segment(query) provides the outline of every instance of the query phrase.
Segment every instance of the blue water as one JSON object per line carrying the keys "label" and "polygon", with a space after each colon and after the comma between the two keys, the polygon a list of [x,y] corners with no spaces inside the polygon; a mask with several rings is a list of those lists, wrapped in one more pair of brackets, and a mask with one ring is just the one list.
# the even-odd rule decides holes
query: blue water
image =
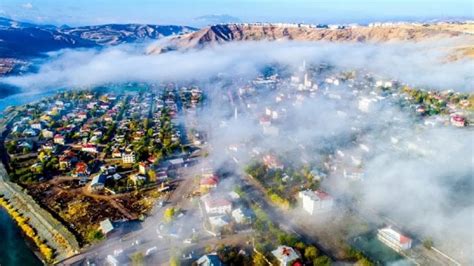
{"label": "blue water", "polygon": [[2,99],[0,99],[0,114],[4,109],[9,106],[16,106],[34,102],[38,101],[42,99],[47,96],[51,96],[58,92],[56,91],[40,91],[36,92],[20,93],[11,95]]}
{"label": "blue water", "polygon": [[22,235],[20,230],[4,209],[0,207],[0,253],[0,266],[29,266],[42,265],[41,261],[40,261],[30,249],[26,243]]}

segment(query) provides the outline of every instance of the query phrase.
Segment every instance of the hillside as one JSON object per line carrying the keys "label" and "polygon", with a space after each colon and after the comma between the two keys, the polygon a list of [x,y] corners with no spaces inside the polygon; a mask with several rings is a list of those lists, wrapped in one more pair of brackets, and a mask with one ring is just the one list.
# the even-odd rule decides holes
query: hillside
{"label": "hillside", "polygon": [[224,43],[232,41],[287,40],[310,41],[347,42],[372,42],[376,43],[383,42],[408,41],[419,41],[433,39],[440,39],[464,36],[468,41],[469,46],[474,43],[474,24],[470,23],[439,23],[435,24],[403,24],[370,26],[344,27],[333,29],[326,26],[315,26],[291,24],[235,24],[217,25],[211,26],[195,32],[171,38],[165,46],[156,45],[149,47],[148,53],[160,53],[167,50],[200,48]]}
{"label": "hillside", "polygon": [[0,76],[14,72],[19,65],[26,64],[30,59],[41,56],[47,52],[68,48],[88,48],[124,44],[122,43],[140,42],[158,39],[163,37],[192,32],[196,30],[192,27],[168,25],[164,26],[160,25],[122,24],[114,24],[93,26],[73,27],[59,27],[52,25],[39,25],[15,21],[5,18],[0,18]]}

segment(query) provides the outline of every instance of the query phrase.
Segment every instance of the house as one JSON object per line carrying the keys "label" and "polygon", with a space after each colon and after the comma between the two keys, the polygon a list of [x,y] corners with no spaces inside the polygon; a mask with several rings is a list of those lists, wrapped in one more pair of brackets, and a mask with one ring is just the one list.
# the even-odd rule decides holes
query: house
{"label": "house", "polygon": [[53,138],[54,134],[53,132],[47,129],[43,129],[41,132],[41,133],[43,137],[43,138],[48,139]]}
{"label": "house", "polygon": [[83,111],[82,111],[78,113],[77,116],[79,119],[83,120],[87,119],[87,113]]}
{"label": "house", "polygon": [[271,124],[271,117],[266,115],[265,115],[263,116],[259,119],[259,121],[260,125],[265,126],[270,126]]}
{"label": "house", "polygon": [[364,178],[364,172],[362,168],[358,167],[348,167],[343,169],[343,174],[344,178],[352,180],[363,180]]}
{"label": "house", "polygon": [[311,215],[313,215],[316,213],[320,213],[328,211],[332,209],[334,202],[333,198],[325,192],[321,190],[314,191],[308,190],[298,192],[301,200],[303,209]]}
{"label": "house", "polygon": [[270,169],[278,169],[282,170],[284,167],[282,163],[278,160],[278,158],[272,155],[268,154],[263,157],[263,161],[265,166]]}
{"label": "house", "polygon": [[42,130],[42,124],[40,123],[33,123],[32,125],[31,123],[31,128],[39,130]]}
{"label": "house", "polygon": [[103,189],[105,185],[105,182],[107,178],[106,175],[102,174],[99,174],[93,177],[90,187],[92,191],[99,191]]}
{"label": "house", "polygon": [[121,158],[122,156],[122,154],[120,150],[118,149],[114,149],[112,153],[112,158]]}
{"label": "house", "polygon": [[184,159],[182,158],[174,158],[176,159],[171,159],[169,160],[170,166],[174,168],[182,166],[184,163]]}
{"label": "house", "polygon": [[224,265],[220,260],[217,254],[215,253],[210,253],[212,254],[208,254],[201,257],[196,261],[197,266],[222,266]]}
{"label": "house", "polygon": [[272,251],[273,256],[279,261],[279,265],[283,266],[287,266],[291,265],[295,262],[300,258],[300,255],[291,247],[285,246],[281,245],[283,246],[279,246],[276,250]]}
{"label": "house", "polygon": [[97,147],[93,144],[87,143],[88,144],[83,144],[81,148],[81,151],[91,153],[98,153]]}
{"label": "house", "polygon": [[132,151],[131,153],[124,153],[122,156],[122,162],[125,164],[131,164],[135,163],[135,155]]}
{"label": "house", "polygon": [[53,142],[56,144],[64,145],[65,144],[65,140],[64,136],[60,135],[61,134],[56,134],[53,139]]}
{"label": "house", "polygon": [[203,177],[200,181],[200,185],[201,189],[207,189],[216,188],[219,181],[218,177],[215,175],[209,175],[211,176]]}
{"label": "house", "polygon": [[390,227],[385,227],[387,228],[379,229],[378,231],[377,238],[384,244],[398,252],[405,250],[410,249],[412,244],[412,239],[409,238],[401,234],[395,230]]}
{"label": "house", "polygon": [[109,218],[106,219],[100,222],[99,227],[99,228],[104,235],[106,235],[115,229]]}
{"label": "house", "polygon": [[88,167],[88,165],[84,162],[81,161],[81,162],[76,163],[75,170],[75,175],[78,176],[88,176],[90,173]]}
{"label": "house", "polygon": [[464,127],[466,125],[466,121],[465,118],[460,115],[456,114],[455,114],[451,116],[450,120],[451,124],[457,127]]}
{"label": "house", "polygon": [[149,164],[146,162],[140,162],[139,165],[139,173],[143,175],[147,175],[147,174],[149,170]]}
{"label": "house", "polygon": [[158,171],[156,174],[156,179],[160,181],[166,181],[164,180],[168,179],[168,175],[166,171]]}
{"label": "house", "polygon": [[208,194],[202,197],[202,200],[204,204],[205,209],[208,214],[223,214],[230,213],[232,209],[232,203],[229,201],[223,198],[212,196]]}

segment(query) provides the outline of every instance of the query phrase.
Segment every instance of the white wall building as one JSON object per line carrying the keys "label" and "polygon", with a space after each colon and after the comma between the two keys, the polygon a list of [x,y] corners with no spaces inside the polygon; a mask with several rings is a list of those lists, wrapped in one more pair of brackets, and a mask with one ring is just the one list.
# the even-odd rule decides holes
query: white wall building
{"label": "white wall building", "polygon": [[122,162],[125,163],[133,163],[131,164],[135,163],[135,157],[134,153],[124,153],[122,156]]}
{"label": "white wall building", "polygon": [[326,212],[332,210],[332,208],[334,203],[334,199],[330,195],[325,192],[319,190],[317,191],[306,190],[299,192],[299,197],[301,200],[303,209],[311,215],[318,213]]}
{"label": "white wall building", "polygon": [[401,234],[393,229],[389,227],[385,227],[387,228],[379,229],[378,231],[377,238],[383,243],[398,252],[405,250],[410,249],[412,244],[412,239],[409,238]]}
{"label": "white wall building", "polygon": [[223,198],[214,198],[208,194],[202,198],[206,212],[209,214],[223,214],[230,213],[232,210],[232,203],[229,201]]}
{"label": "white wall building", "polygon": [[272,253],[279,262],[279,265],[284,266],[292,265],[294,262],[300,258],[300,256],[292,247],[284,246],[279,246],[276,250],[272,251]]}

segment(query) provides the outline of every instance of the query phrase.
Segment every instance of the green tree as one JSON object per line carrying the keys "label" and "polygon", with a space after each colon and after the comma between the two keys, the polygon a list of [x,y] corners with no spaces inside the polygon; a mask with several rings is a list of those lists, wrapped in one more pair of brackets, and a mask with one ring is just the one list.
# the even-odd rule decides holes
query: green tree
{"label": "green tree", "polygon": [[260,253],[259,252],[255,252],[253,256],[253,265],[256,266],[266,266],[267,264],[267,263],[264,256]]}
{"label": "green tree", "polygon": [[330,261],[329,257],[325,256],[320,256],[313,260],[313,265],[316,266],[328,266],[332,265],[331,260]]}
{"label": "green tree", "polygon": [[167,208],[164,213],[164,217],[167,222],[171,222],[175,214],[175,209],[173,208]]}
{"label": "green tree", "polygon": [[309,246],[305,248],[304,255],[306,259],[312,261],[316,259],[319,253],[316,247],[312,246]]}
{"label": "green tree", "polygon": [[171,258],[170,256],[170,260],[169,262],[170,266],[178,266],[180,265],[180,261],[179,260],[176,256],[172,256]]}
{"label": "green tree", "polygon": [[373,266],[374,264],[366,258],[362,258],[357,261],[357,265],[364,266]]}
{"label": "green tree", "polygon": [[133,266],[140,266],[144,265],[144,256],[142,252],[136,252],[130,256],[131,262]]}
{"label": "green tree", "polygon": [[431,249],[433,245],[433,240],[430,238],[428,238],[423,241],[423,246],[428,249]]}

